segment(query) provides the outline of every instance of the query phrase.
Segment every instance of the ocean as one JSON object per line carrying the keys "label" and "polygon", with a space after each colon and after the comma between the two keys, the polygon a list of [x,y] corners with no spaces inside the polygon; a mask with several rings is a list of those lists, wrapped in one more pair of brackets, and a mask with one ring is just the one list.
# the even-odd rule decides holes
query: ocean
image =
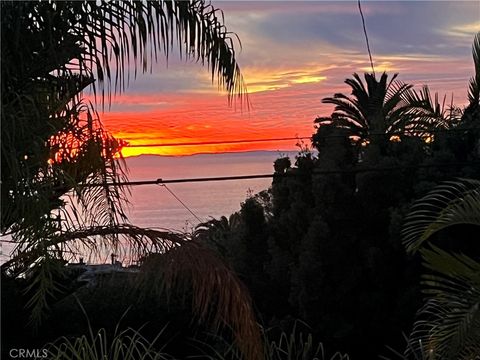
{"label": "ocean", "polygon": [[[157,228],[189,232],[199,223],[223,216],[227,217],[240,209],[241,203],[246,200],[249,194],[254,194],[266,189],[271,185],[272,178],[206,182],[182,183],[169,184],[168,189],[159,185],[150,185],[132,186],[127,213],[131,224],[142,227]],[[160,178],[164,180],[190,178],[267,174],[273,173],[273,162],[281,156],[288,156],[294,161],[296,152],[257,151],[253,152],[212,154],[201,154],[181,157],[148,155],[126,158],[126,162],[129,181],[154,180]],[[6,261],[13,248],[12,243],[0,243],[0,263]],[[5,241],[10,237],[3,237]]]}
{"label": "ocean", "polygon": [[[128,214],[132,224],[144,227],[154,227],[178,230],[190,230],[201,221],[205,221],[223,216],[227,216],[240,209],[240,205],[250,194],[254,194],[266,189],[271,185],[272,178],[254,179],[191,183],[183,183],[167,184],[168,188],[173,194],[162,186],[156,185],[145,185],[132,187],[130,199],[131,205]],[[131,158],[127,158],[126,162],[129,169],[129,180],[134,181],[143,180],[193,178],[246,175],[269,174],[273,173],[273,163],[278,157],[286,155],[294,158],[295,152],[256,152],[213,154],[206,154],[178,157],[171,157],[147,155]]]}

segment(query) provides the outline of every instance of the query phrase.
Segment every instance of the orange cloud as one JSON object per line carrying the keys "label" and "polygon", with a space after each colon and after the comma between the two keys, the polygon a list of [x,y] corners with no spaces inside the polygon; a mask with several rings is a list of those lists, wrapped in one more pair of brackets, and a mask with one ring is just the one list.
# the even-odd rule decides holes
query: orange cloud
{"label": "orange cloud", "polygon": [[[253,107],[250,111],[237,111],[227,106],[226,98],[218,96],[204,96],[200,98],[194,98],[187,104],[180,104],[169,107],[151,108],[146,111],[134,112],[113,111],[103,114],[102,119],[106,127],[115,137],[120,138],[135,146],[153,144],[212,142],[265,139],[304,136],[310,136],[313,131],[313,121],[318,112],[319,96],[305,85],[301,84],[284,91],[254,93],[250,95]],[[122,152],[124,156],[133,156],[143,154],[176,155],[185,155],[197,153],[206,153],[259,150],[291,150],[296,148],[296,140],[285,141],[186,146],[130,147],[126,146]],[[295,89],[304,86],[303,92]]]}

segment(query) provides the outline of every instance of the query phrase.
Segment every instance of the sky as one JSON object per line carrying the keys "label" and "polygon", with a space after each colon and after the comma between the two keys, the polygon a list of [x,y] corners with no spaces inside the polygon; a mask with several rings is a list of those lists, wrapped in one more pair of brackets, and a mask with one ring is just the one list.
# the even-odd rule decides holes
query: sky
{"label": "sky", "polygon": [[[182,60],[172,54],[167,62],[162,60],[152,68],[152,72],[137,76],[124,93],[115,97],[109,110],[101,114],[104,125],[115,136],[136,145],[173,143],[214,142],[237,140],[311,136],[315,130],[312,122],[319,116],[328,116],[332,111],[331,105],[321,104],[321,99],[339,92],[350,93],[344,80],[355,73],[371,71],[357,1],[212,1],[212,5],[223,10],[226,27],[237,34],[241,42],[241,49],[237,42],[237,59],[247,85],[251,106],[250,110],[228,105],[227,96],[212,83],[208,70],[195,62]],[[376,72],[399,73],[399,80],[413,84],[418,88],[425,84],[449,100],[453,97],[455,105],[465,105],[467,97],[468,80],[473,74],[471,47],[475,33],[480,31],[480,2],[442,1],[364,1],[362,5]],[[259,150],[291,150],[296,148],[297,140],[271,142],[162,147],[125,147],[122,152],[126,157],[144,154],[177,155]]]}

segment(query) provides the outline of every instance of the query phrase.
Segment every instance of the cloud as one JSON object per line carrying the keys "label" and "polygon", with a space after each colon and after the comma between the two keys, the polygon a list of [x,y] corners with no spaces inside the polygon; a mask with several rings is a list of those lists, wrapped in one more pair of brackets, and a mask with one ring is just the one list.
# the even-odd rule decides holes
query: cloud
{"label": "cloud", "polygon": [[[477,34],[475,33],[480,32],[480,21],[476,21],[469,23],[452,26],[449,30],[448,28],[444,33],[451,36],[455,37],[466,38],[470,42],[472,38],[472,34]],[[480,16],[480,8],[479,10],[479,18]]]}
{"label": "cloud", "polygon": [[[117,136],[138,144],[161,142],[212,141],[245,138],[308,136],[314,132],[313,121],[317,116],[328,116],[332,110],[331,106],[321,103],[321,99],[339,92],[349,94],[351,90],[343,81],[354,72],[371,71],[363,32],[356,2],[273,2],[269,1],[247,2],[218,2],[213,4],[225,10],[225,20],[229,30],[237,32],[242,42],[243,50],[236,55],[250,91],[250,97],[253,107],[250,112],[240,112],[228,107],[226,95],[217,91],[206,68],[193,62],[185,62],[172,54],[168,66],[163,62],[153,68],[153,73],[141,75],[132,83],[127,92],[115,99],[111,111],[103,116],[106,127]],[[417,85],[430,84],[433,90],[448,95],[453,91],[455,104],[465,104],[468,79],[473,73],[470,32],[478,27],[478,13],[472,3],[454,2],[372,2],[362,2],[369,37],[373,52],[376,72],[400,73],[399,80]],[[134,148],[126,150],[129,155],[142,153],[183,154],[198,152],[233,151],[250,149],[295,148],[295,141],[279,144],[243,144],[202,147]]]}

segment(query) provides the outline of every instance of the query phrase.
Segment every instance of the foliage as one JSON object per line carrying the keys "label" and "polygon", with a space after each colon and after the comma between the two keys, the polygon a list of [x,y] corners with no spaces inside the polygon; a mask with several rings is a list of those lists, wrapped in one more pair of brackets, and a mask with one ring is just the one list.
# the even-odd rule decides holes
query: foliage
{"label": "foliage", "polygon": [[403,229],[402,234],[407,251],[415,252],[424,246],[424,242],[430,238],[436,233],[448,227],[458,224],[468,224],[480,226],[480,184],[477,180],[467,179],[458,180],[446,182],[439,186],[432,192],[411,207],[411,211],[405,220],[406,224]]}
{"label": "foliage", "polygon": [[[31,297],[32,319],[38,323],[47,307],[67,292],[59,285],[66,253],[86,252],[97,258],[103,253],[113,251],[131,261],[144,261],[134,279],[134,289],[150,289],[153,296],[175,302],[180,295],[193,306],[197,320],[207,320],[236,340],[228,356],[259,360],[264,355],[251,301],[239,278],[245,281],[263,324],[282,326],[279,341],[267,341],[266,356],[273,359],[323,357],[322,347],[316,345],[321,337],[328,348],[339,349],[361,359],[377,356],[385,344],[396,346],[401,332],[410,330],[419,300],[417,284],[419,273],[417,259],[405,253],[401,238],[401,222],[413,200],[422,196],[436,184],[459,176],[475,179],[451,182],[438,193],[429,195],[415,208],[403,233],[409,250],[419,249],[430,272],[423,278],[429,297],[412,332],[411,355],[454,357],[478,354],[479,318],[478,263],[469,257],[452,251],[452,224],[468,223],[478,225],[478,182],[480,171],[479,38],[475,38],[473,52],[476,73],[469,83],[469,105],[464,109],[446,106],[425,87],[419,92],[393,78],[365,74],[365,85],[358,74],[345,81],[352,89],[352,96],[337,94],[323,101],[336,106],[330,116],[315,119],[316,131],[312,139],[318,155],[302,150],[293,163],[285,157],[274,162],[275,174],[270,191],[246,200],[239,213],[200,225],[191,240],[183,235],[124,224],[123,189],[104,184],[125,179],[116,155],[122,144],[104,131],[93,106],[82,98],[82,91],[89,86],[102,94],[101,100],[125,88],[131,72],[145,71],[160,52],[167,56],[176,40],[183,56],[205,63],[231,96],[243,96],[245,90],[235,59],[232,42],[215,9],[201,1],[156,1],[146,2],[2,2],[2,102],[2,188],[2,232],[10,231],[18,244],[14,258],[2,267],[4,274],[21,282]],[[64,353],[88,350],[91,355],[110,350],[150,354],[150,343],[136,331],[116,332],[109,350],[106,330],[73,340],[64,339],[51,349]],[[300,318],[313,324],[312,335],[297,335],[291,321]],[[439,242],[446,239],[447,249],[422,245],[435,236]],[[66,202],[73,206],[73,212],[66,211]]]}
{"label": "foliage", "polygon": [[90,327],[90,333],[73,339],[63,337],[45,347],[49,359],[59,360],[64,359],[101,360],[106,359],[117,360],[145,360],[149,359],[154,360],[164,360],[173,359],[172,357],[161,352],[161,349],[154,348],[155,340],[151,342],[143,337],[139,330],[135,330],[130,328],[121,331],[117,328],[113,335],[113,339],[109,339],[107,332],[104,328],[99,329],[95,334]]}
{"label": "foliage", "polygon": [[[231,96],[243,96],[245,88],[235,57],[232,39],[222,23],[215,8],[201,1],[97,2],[80,1],[62,2],[2,2],[2,234],[9,230],[18,246],[14,255],[19,259],[33,247],[37,249],[44,239],[77,230],[78,226],[104,226],[126,222],[126,217],[121,204],[125,201],[125,189],[114,186],[88,186],[118,182],[125,179],[121,164],[116,158],[122,144],[105,132],[92,105],[84,100],[81,92],[88,86],[101,89],[101,99],[123,89],[132,72],[136,74],[138,68],[145,72],[161,51],[166,57],[176,41],[180,46],[180,54],[208,65],[212,74]],[[52,210],[57,210],[61,213],[55,217]]]}
{"label": "foliage", "polygon": [[320,125],[327,123],[332,122],[335,126],[348,129],[355,135],[363,139],[381,134],[402,132],[405,128],[405,123],[404,108],[406,104],[402,103],[403,96],[412,86],[395,81],[398,74],[394,75],[391,80],[387,83],[387,74],[383,73],[381,77],[378,81],[373,74],[365,74],[365,86],[358,74],[354,73],[352,79],[348,79],[344,82],[352,88],[352,98],[340,93],[338,93],[331,97],[324,98],[321,102],[335,105],[335,109],[330,118],[320,118],[315,121]]}
{"label": "foliage", "polygon": [[469,107],[474,107],[478,108],[480,103],[480,33],[477,33],[475,37],[474,42],[472,48],[473,58],[475,69],[475,75],[470,79],[468,96],[469,102]]}
{"label": "foliage", "polygon": [[[412,252],[420,251],[427,271],[423,278],[424,291],[427,296],[424,305],[420,310],[410,338],[410,346],[406,355],[414,353],[430,353],[434,357],[450,359],[468,359],[480,356],[480,314],[479,310],[480,298],[480,263],[478,259],[480,247],[474,245],[476,261],[468,256],[449,249],[445,250],[433,245],[427,247],[427,242],[435,239],[437,233],[442,234],[447,228],[463,225],[471,225],[480,226],[480,181],[464,179],[444,183],[415,204],[406,219],[403,235],[406,248]],[[473,250],[464,247],[463,251]],[[461,235],[457,230],[455,234]]]}
{"label": "foliage", "polygon": [[[414,322],[415,312],[421,305],[421,294],[418,282],[421,275],[419,259],[406,253],[401,234],[403,219],[414,200],[425,195],[435,185],[459,176],[480,179],[478,115],[466,116],[467,109],[448,108],[425,87],[420,91],[393,79],[388,83],[386,73],[379,79],[366,74],[366,86],[357,74],[346,82],[352,87],[352,97],[338,94],[325,101],[335,105],[332,115],[315,120],[317,132],[311,137],[318,154],[301,151],[294,161],[282,157],[273,164],[276,172],[268,196],[254,197],[246,201],[239,212],[229,219],[235,219],[235,227],[204,226],[199,240],[210,245],[229,262],[249,287],[260,317],[266,326],[282,324],[289,331],[289,319],[298,318],[312,325],[312,338],[322,340],[326,347],[338,349],[358,358],[373,358],[383,352],[386,345],[397,349],[404,345],[402,332],[409,333]],[[258,251],[265,249],[260,257],[248,250],[248,239],[254,239]],[[433,217],[421,217],[422,225],[430,225]],[[249,266],[248,259],[258,259]],[[255,228],[254,237],[249,230]],[[247,240],[243,234],[251,234]]]}
{"label": "foliage", "polygon": [[[330,127],[343,130],[344,136],[348,137],[356,143],[365,145],[368,141],[374,145],[379,145],[382,152],[391,137],[400,137],[406,135],[424,137],[431,136],[431,130],[446,129],[457,125],[462,114],[461,110],[452,105],[447,109],[445,105],[446,96],[441,104],[437,93],[432,97],[428,86],[423,86],[421,91],[414,90],[413,86],[396,80],[398,74],[395,74],[387,84],[388,75],[384,72],[378,81],[374,74],[365,73],[365,85],[359,75],[355,73],[352,78],[345,81],[352,89],[351,97],[338,93],[331,97],[325,98],[321,102],[335,105],[334,111],[327,117],[319,117],[314,121],[320,134]],[[317,134],[317,138],[314,137],[314,141],[318,141],[326,135]]]}
{"label": "foliage", "polygon": [[[169,336],[166,332],[168,326],[163,327],[152,341],[142,335],[143,326],[137,330],[129,327],[122,331],[119,322],[113,331],[113,335],[109,335],[109,330],[102,328],[95,332],[87,317],[88,325],[88,334],[69,338],[63,336],[43,347],[48,353],[50,359],[102,359],[106,358],[113,359],[175,359],[176,357],[168,354],[167,344],[174,339],[164,339]],[[322,344],[313,342],[312,335],[300,330],[302,322],[296,322],[291,332],[287,333],[283,331],[278,334],[270,329],[262,333],[265,350],[263,360],[327,360],[349,360],[348,355],[337,352],[332,355],[327,355]],[[244,359],[237,349],[228,344],[218,347],[211,346],[205,340],[192,339],[199,353],[199,354],[187,358],[211,359],[209,360]],[[225,343],[225,339],[218,339],[221,344]]]}
{"label": "foliage", "polygon": [[[478,244],[464,239],[471,236],[472,227],[477,229],[480,224],[480,183],[477,179],[458,179],[444,183],[436,188],[429,194],[414,204],[406,219],[402,234],[406,248],[411,252],[421,252],[427,272],[423,278],[426,296],[424,307],[420,309],[410,337],[410,344],[406,352],[406,356],[421,356],[431,358],[443,358],[468,359],[480,356],[480,315],[479,311],[480,295],[480,264],[478,260],[480,253]],[[480,68],[480,33],[476,34],[473,46],[473,56],[475,67],[475,75],[470,81],[468,98],[470,103],[463,112],[459,129],[465,128],[470,130],[468,136],[463,135],[465,144],[478,155],[479,144],[478,127],[480,120],[479,86]],[[443,246],[426,245],[432,240]]]}
{"label": "foliage", "polygon": [[[264,355],[263,359],[269,360],[349,360],[349,355],[338,352],[330,354],[326,352],[322,343],[316,343],[306,324],[297,320],[290,331],[281,331],[275,328],[264,329],[262,333],[264,346]],[[243,359],[242,355],[234,348],[228,345],[219,350],[212,347],[205,343],[199,342],[199,347],[205,354],[205,358],[200,355],[197,357],[212,360],[239,360]],[[225,341],[223,339],[219,339],[221,344]],[[305,329],[305,333],[302,329]]]}
{"label": "foliage", "polygon": [[260,341],[260,331],[255,319],[248,291],[226,264],[221,261],[216,255],[192,239],[180,247],[173,249],[164,255],[151,255],[142,266],[143,273],[137,281],[139,288],[147,288],[154,289],[160,286],[160,291],[164,290],[168,294],[176,290],[186,294],[190,288],[193,294],[192,299],[192,306],[199,320],[206,321],[216,327],[217,332],[226,327],[231,329],[237,346],[246,358],[253,359],[259,359],[262,353]]}
{"label": "foliage", "polygon": [[313,338],[311,334],[307,334],[305,338],[303,333],[296,330],[296,324],[290,334],[282,332],[277,341],[270,341],[267,347],[266,355],[266,360],[291,360],[295,359],[300,360],[305,360],[309,359],[318,360],[328,359],[333,360],[348,360],[350,356],[337,352],[329,357],[325,355],[325,351],[322,343],[316,344],[313,342]]}
{"label": "foliage", "polygon": [[[182,1],[126,1],[2,2],[2,218],[1,229],[3,234],[9,233],[16,245],[12,259],[2,266],[3,274],[15,279],[25,278],[27,283],[26,294],[31,297],[27,304],[34,325],[39,325],[50,305],[66,294],[56,274],[62,274],[64,262],[75,258],[79,253],[93,261],[98,261],[111,252],[130,262],[138,261],[150,253],[169,253],[163,258],[164,290],[185,282],[192,285],[197,296],[194,305],[201,319],[210,320],[217,326],[230,325],[238,339],[238,346],[251,359],[259,357],[259,346],[255,343],[258,330],[250,308],[250,300],[235,276],[207,250],[186,242],[179,234],[143,229],[128,224],[123,208],[128,190],[122,187],[108,185],[126,180],[119,152],[123,144],[104,131],[93,104],[83,97],[83,90],[90,87],[95,95],[99,93],[102,104],[117,92],[122,91],[137,71],[146,71],[161,54],[168,58],[176,43],[181,56],[205,64],[219,87],[226,90],[230,100],[244,100],[246,88],[236,60],[233,39],[223,24],[223,15],[216,9],[202,0]],[[204,277],[188,268],[194,262],[178,262],[195,259],[195,264],[211,272],[212,276]],[[211,306],[212,292],[216,292],[217,306]],[[193,251],[206,255],[201,260],[194,256]],[[230,323],[231,315],[237,319]]]}
{"label": "foliage", "polygon": [[[260,333],[253,313],[251,301],[246,289],[229,267],[210,250],[194,241],[185,238],[183,234],[140,228],[130,225],[112,227],[93,227],[70,234],[70,237],[57,238],[72,245],[72,239],[80,239],[85,246],[98,247],[98,242],[114,232],[121,240],[132,244],[130,250],[133,255],[145,254],[140,271],[131,277],[131,287],[137,290],[139,301],[149,294],[160,299],[164,296],[170,297],[177,293],[176,300],[180,294],[192,294],[191,306],[196,319],[211,324],[217,332],[227,328],[231,329],[238,347],[248,358],[255,359],[261,357]],[[45,264],[30,269],[26,274],[26,279],[32,279],[27,289],[35,289],[38,285],[38,276],[30,276],[36,271],[52,276]],[[56,270],[65,272],[63,264]],[[14,258],[7,265],[13,264]],[[33,297],[30,302],[36,301]],[[36,256],[33,252],[32,259]]]}

